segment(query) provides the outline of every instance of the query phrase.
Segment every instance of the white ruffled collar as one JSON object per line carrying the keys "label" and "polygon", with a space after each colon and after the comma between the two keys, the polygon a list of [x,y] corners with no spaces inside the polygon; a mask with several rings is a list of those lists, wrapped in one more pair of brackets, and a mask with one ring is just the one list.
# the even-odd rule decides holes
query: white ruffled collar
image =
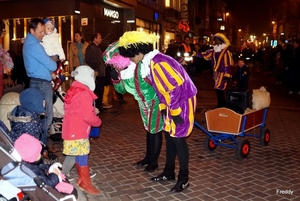
{"label": "white ruffled collar", "polygon": [[[156,56],[159,52],[158,50],[154,50],[144,55],[143,59],[140,64],[139,66],[141,69],[141,77],[144,78],[148,77],[150,74],[150,62],[152,58]],[[129,66],[125,69],[120,72],[120,75],[122,79],[129,79],[134,77],[135,70],[137,65],[133,62],[131,61]]]}
{"label": "white ruffled collar", "polygon": [[141,73],[143,78],[144,78],[150,75],[150,65],[151,59],[152,59],[159,53],[161,53],[157,50],[154,50],[150,52],[146,54],[145,53],[143,60],[141,61],[142,63],[141,67],[142,65]]}
{"label": "white ruffled collar", "polygon": [[123,79],[129,79],[134,77],[134,73],[136,66],[136,64],[135,63],[131,61],[129,66],[125,69],[120,71],[120,77]]}
{"label": "white ruffled collar", "polygon": [[228,46],[224,43],[223,44],[217,45],[214,46],[214,51],[216,52],[220,52],[225,48]]}

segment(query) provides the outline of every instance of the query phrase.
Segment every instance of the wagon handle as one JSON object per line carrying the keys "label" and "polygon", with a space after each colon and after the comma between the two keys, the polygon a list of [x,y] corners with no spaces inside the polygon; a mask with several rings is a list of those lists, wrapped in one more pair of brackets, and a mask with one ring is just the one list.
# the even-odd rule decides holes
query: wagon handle
{"label": "wagon handle", "polygon": [[228,114],[224,113],[219,113],[219,116],[224,117],[228,117]]}

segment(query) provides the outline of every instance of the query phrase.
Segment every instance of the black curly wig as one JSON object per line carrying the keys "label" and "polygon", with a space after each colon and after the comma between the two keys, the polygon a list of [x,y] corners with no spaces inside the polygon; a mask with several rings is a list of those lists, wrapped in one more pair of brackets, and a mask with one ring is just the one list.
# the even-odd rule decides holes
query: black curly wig
{"label": "black curly wig", "polygon": [[153,51],[153,44],[149,43],[140,43],[138,44],[132,44],[127,48],[123,47],[119,47],[119,52],[121,56],[130,58],[133,57],[134,57],[140,53],[145,54],[149,53],[149,52]]}

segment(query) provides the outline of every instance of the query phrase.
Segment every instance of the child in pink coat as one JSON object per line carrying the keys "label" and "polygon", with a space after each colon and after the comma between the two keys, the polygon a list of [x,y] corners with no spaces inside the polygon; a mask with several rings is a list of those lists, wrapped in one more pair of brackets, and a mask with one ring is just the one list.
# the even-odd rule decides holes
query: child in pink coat
{"label": "child in pink coat", "polygon": [[98,194],[101,192],[91,184],[90,176],[90,172],[88,164],[88,155],[90,152],[89,134],[92,127],[99,127],[102,123],[100,118],[97,116],[98,110],[93,106],[94,100],[98,98],[93,92],[95,88],[94,70],[88,66],[83,65],[78,67],[72,72],[71,76],[73,76],[75,80],[70,88],[67,92],[64,101],[64,108],[65,114],[63,120],[62,132],[63,144],[63,153],[68,156],[76,156],[76,167],[78,174],[78,178],[77,183],[81,189],[91,194]]}

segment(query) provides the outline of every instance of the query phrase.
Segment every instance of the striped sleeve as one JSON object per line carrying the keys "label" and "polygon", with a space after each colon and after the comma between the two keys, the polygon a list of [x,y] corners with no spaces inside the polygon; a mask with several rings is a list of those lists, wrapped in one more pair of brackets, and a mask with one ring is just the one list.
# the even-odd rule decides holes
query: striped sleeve
{"label": "striped sleeve", "polygon": [[164,98],[164,100],[159,100],[162,102],[166,104],[170,110],[171,115],[175,116],[180,114],[181,113],[181,109],[178,102],[180,99],[181,94],[181,90],[180,86],[184,83],[185,80],[177,70],[171,66],[166,62],[159,62],[161,63],[152,64],[152,71],[154,82],[159,92]]}
{"label": "striped sleeve", "polygon": [[231,72],[231,65],[232,67],[234,63],[231,52],[230,51],[226,51],[223,58],[224,60],[224,77],[232,77]]}
{"label": "striped sleeve", "polygon": [[153,66],[153,77],[155,81],[157,84],[158,90],[162,93],[168,93],[178,86],[180,86],[184,81],[183,77],[180,74],[177,70],[173,68],[166,62],[161,62],[154,65]]}
{"label": "striped sleeve", "polygon": [[212,58],[213,53],[213,49],[210,49],[205,52],[199,53],[198,54],[197,52],[196,57],[203,58],[206,60],[211,60]]}

